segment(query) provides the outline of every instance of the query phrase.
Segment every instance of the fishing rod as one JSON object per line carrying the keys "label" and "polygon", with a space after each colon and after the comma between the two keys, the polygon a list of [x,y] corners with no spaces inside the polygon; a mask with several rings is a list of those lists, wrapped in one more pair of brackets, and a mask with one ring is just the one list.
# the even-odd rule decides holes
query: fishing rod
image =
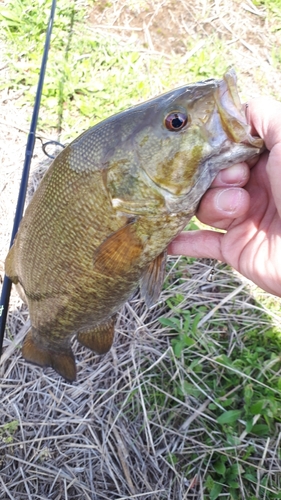
{"label": "fishing rod", "polygon": [[[56,6],[56,0],[52,0],[49,20],[46,32],[45,44],[42,59],[33,111],[29,133],[26,146],[24,163],[18,198],[14,221],[11,237],[10,246],[11,247],[17,232],[23,213],[27,188],[29,174],[31,161],[33,154],[36,137],[35,137],[43,86],[47,62],[53,25]],[[3,283],[0,301],[0,358],[1,356],[5,329],[12,283],[10,279],[5,274]]]}

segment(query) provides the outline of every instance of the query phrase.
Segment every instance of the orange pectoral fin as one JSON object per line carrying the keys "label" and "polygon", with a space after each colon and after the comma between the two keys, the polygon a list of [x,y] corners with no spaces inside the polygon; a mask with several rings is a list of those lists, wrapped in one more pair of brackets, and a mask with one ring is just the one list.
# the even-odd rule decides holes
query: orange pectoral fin
{"label": "orange pectoral fin", "polygon": [[75,359],[72,351],[70,347],[68,348],[63,347],[57,351],[55,351],[46,347],[41,347],[35,339],[37,335],[35,335],[32,327],[28,332],[25,338],[22,349],[22,355],[26,361],[42,367],[51,367],[59,374],[69,382],[76,380],[76,372]]}
{"label": "orange pectoral fin", "polygon": [[141,279],[141,287],[140,285],[141,294],[143,297],[147,306],[147,307],[151,307],[157,300],[161,292],[162,287],[165,276],[167,254],[166,250],[159,255],[149,264],[144,273]]}
{"label": "orange pectoral fin", "polygon": [[100,246],[94,254],[94,270],[102,274],[113,277],[125,274],[130,271],[143,251],[143,245],[135,230],[134,222],[128,224],[109,236]]}

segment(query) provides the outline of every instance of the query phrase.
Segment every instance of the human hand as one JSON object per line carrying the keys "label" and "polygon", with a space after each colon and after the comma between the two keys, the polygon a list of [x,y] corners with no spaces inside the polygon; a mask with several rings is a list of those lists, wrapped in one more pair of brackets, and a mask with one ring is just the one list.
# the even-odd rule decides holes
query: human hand
{"label": "human hand", "polygon": [[211,258],[226,262],[266,291],[281,297],[281,103],[269,98],[261,97],[250,102],[247,111],[248,121],[252,128],[253,135],[257,134],[264,139],[268,151],[264,152],[252,168],[245,163],[238,164],[227,169],[220,171],[210,188],[202,198],[196,215],[201,222],[227,232],[221,233],[210,230],[189,231],[181,233],[169,246],[168,252],[172,254]]}

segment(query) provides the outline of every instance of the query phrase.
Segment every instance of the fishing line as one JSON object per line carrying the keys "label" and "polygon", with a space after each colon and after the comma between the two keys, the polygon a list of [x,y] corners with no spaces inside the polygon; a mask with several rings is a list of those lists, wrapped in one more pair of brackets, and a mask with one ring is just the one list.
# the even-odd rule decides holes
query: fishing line
{"label": "fishing line", "polygon": [[66,146],[57,141],[53,140],[50,140],[44,143],[41,137],[35,137],[41,141],[42,149],[45,155],[51,159],[55,159],[56,156],[49,153],[47,149],[47,147],[51,145],[54,146],[61,147],[63,150]]}
{"label": "fishing line", "polygon": [[[30,166],[36,138],[35,135],[37,124],[40,105],[43,86],[47,62],[50,44],[50,42],[56,6],[56,0],[52,0],[49,20],[47,29],[44,49],[37,88],[34,107],[31,121],[30,130],[27,140],[24,163],[18,198],[11,238],[10,247],[12,246],[15,237],[18,230],[19,224],[23,214],[28,181]],[[1,356],[7,316],[12,283],[10,279],[5,274],[3,283],[0,301],[0,356]]]}

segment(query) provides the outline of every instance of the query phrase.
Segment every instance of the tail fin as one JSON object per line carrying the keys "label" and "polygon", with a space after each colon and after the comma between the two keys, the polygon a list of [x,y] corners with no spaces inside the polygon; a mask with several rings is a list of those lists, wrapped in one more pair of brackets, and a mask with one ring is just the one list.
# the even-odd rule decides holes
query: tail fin
{"label": "tail fin", "polygon": [[36,340],[32,327],[28,332],[24,341],[22,349],[22,355],[26,361],[42,367],[51,367],[59,374],[68,381],[71,382],[76,380],[76,370],[75,359],[71,348],[66,349],[63,345],[58,352],[44,346],[40,346]]}

